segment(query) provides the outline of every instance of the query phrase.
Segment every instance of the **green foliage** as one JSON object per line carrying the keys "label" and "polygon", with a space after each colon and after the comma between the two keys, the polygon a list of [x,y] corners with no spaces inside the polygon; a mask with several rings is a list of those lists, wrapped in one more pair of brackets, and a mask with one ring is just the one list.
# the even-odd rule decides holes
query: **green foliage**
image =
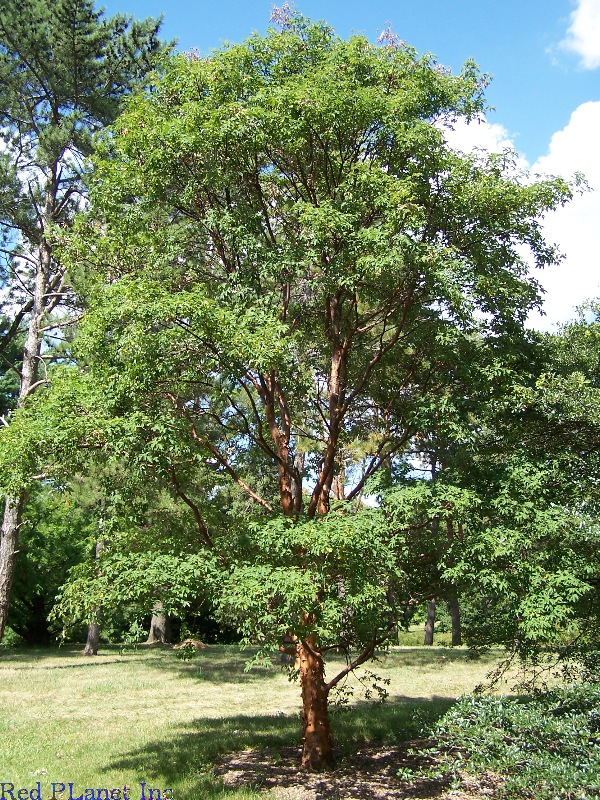
{"label": "green foliage", "polygon": [[48,485],[38,487],[31,497],[27,507],[20,539],[20,556],[14,580],[9,618],[10,626],[29,643],[48,643],[51,637],[47,620],[60,589],[67,577],[69,569],[87,557],[90,537],[97,536],[97,518],[88,504],[82,502],[81,492],[55,489]]}
{"label": "green foliage", "polygon": [[[77,171],[77,154],[89,155],[94,132],[116,117],[122,98],[166,50],[157,37],[159,23],[153,20],[135,22],[122,14],[106,20],[102,11],[96,12],[90,0],[59,0],[51,7],[37,0],[17,4],[12,0],[2,0],[0,7],[0,69],[2,92],[3,129],[10,153],[25,161],[32,158],[39,168],[49,167],[64,160],[71,161],[72,170]],[[17,201],[12,197],[10,203],[25,210],[26,196],[24,192]],[[19,165],[13,161],[11,167],[15,175]],[[25,146],[20,154],[17,146]]]}
{"label": "green foliage", "polygon": [[552,467],[540,468],[519,459],[508,459],[495,486],[485,487],[494,492],[464,527],[462,539],[451,548],[453,559],[445,574],[456,583],[477,587],[473,600],[480,609],[480,616],[472,630],[472,643],[517,642],[524,655],[529,647],[558,646],[567,633],[570,621],[580,612],[591,596],[597,568],[596,558],[598,531],[594,520],[558,503],[553,493],[555,481],[562,478]]}
{"label": "green foliage", "polygon": [[146,632],[138,620],[134,620],[122,637],[122,642],[119,651],[121,655],[128,651],[136,652],[139,644],[146,634]]}
{"label": "green foliage", "polygon": [[196,647],[194,643],[190,641],[184,642],[177,648],[175,654],[177,658],[184,661],[188,661],[192,659],[197,655],[197,651]]}
{"label": "green foliage", "polygon": [[[95,12],[92,0],[59,0],[51,4],[35,0],[0,0],[0,249],[3,265],[1,280],[10,320],[0,329],[0,352],[16,370],[17,383],[12,397],[0,399],[22,408],[39,387],[48,383],[48,362],[62,363],[66,382],[76,383],[76,369],[67,379],[64,365],[72,362],[64,330],[79,303],[67,289],[65,270],[54,249],[54,234],[69,227],[75,214],[86,204],[84,178],[95,133],[117,116],[122,100],[169,49],[157,39],[158,21],[135,22],[122,15],[106,20],[102,10]],[[2,542],[2,606],[0,610],[0,633],[4,628],[15,560],[19,523],[27,495],[38,480],[49,477],[45,462],[50,451],[53,463],[69,464],[68,449],[80,464],[82,435],[73,435],[75,427],[90,432],[89,423],[67,398],[65,410],[56,404],[57,393],[47,400],[41,421],[33,409],[11,418],[10,431],[3,440],[0,493],[7,496],[7,508],[16,509],[12,519],[5,515]],[[1,391],[6,394],[6,381],[3,376]],[[72,475],[78,464],[73,463],[68,474]]]}
{"label": "green foliage", "polygon": [[110,389],[93,382],[78,369],[70,366],[56,366],[53,373],[52,391],[45,390],[36,393],[25,408],[21,408],[12,413],[10,425],[0,430],[0,491],[4,494],[30,490],[42,476],[55,481],[60,485],[66,475],[72,475],[86,462],[89,452],[102,445],[111,426]]}
{"label": "green foliage", "polygon": [[[0,4],[0,127],[3,146],[0,161],[0,229],[13,305],[18,303],[9,339],[27,324],[29,312],[51,311],[59,305],[64,285],[60,278],[63,272],[55,259],[47,260],[53,228],[65,228],[80,208],[86,159],[90,155],[94,134],[117,116],[123,98],[161,58],[169,48],[161,43],[157,37],[159,22],[149,19],[140,23],[122,14],[106,20],[102,11],[95,11],[92,0],[58,0],[51,6],[39,0],[26,0],[22,3],[4,0]],[[50,295],[41,306],[34,309],[32,267],[39,268],[41,260],[46,259],[42,277]]]}
{"label": "green foliage", "polygon": [[[342,42],[329,28],[298,19],[292,28],[225,49],[204,60],[173,58],[149,94],[132,97],[96,161],[92,212],[64,247],[64,257],[74,265],[86,264],[95,277],[80,286],[93,308],[84,323],[79,354],[141,406],[162,406],[196,431],[196,443],[216,436],[207,421],[223,421],[217,442],[220,454],[233,447],[236,465],[257,447],[271,470],[279,457],[274,429],[289,426],[287,450],[305,448],[312,467],[329,451],[321,416],[329,413],[323,386],[337,348],[345,347],[344,380],[333,453],[361,441],[363,466],[373,472],[449,400],[444,388],[460,365],[469,384],[468,334],[481,329],[480,349],[489,359],[500,333],[514,332],[536,297],[536,283],[527,278],[516,248],[518,242],[529,245],[538,264],[551,263],[555,254],[541,242],[537,214],[566,201],[571,193],[565,181],[518,182],[509,159],[460,157],[445,145],[440,124],[481,111],[483,79],[471,63],[453,77],[409,48],[377,48],[359,36]],[[385,407],[393,416],[386,435],[375,421]],[[279,403],[268,396],[267,377],[274,369]],[[487,365],[488,388],[501,359]],[[335,333],[331,327],[334,305],[342,315]]]}
{"label": "green foliage", "polygon": [[598,649],[599,592],[597,475],[598,457],[598,342],[596,318],[588,313],[556,334],[544,336],[534,374],[513,393],[513,406],[492,418],[490,437],[502,438],[504,449],[484,445],[482,456],[460,467],[460,481],[478,485],[488,493],[499,492],[493,506],[498,525],[489,520],[489,537],[485,546],[481,541],[479,553],[468,547],[465,555],[472,563],[472,577],[480,576],[482,591],[474,604],[480,608],[479,642],[494,629],[512,631],[521,652],[540,657],[540,647],[558,648],[568,664],[575,658],[588,676],[595,672],[594,654]]}
{"label": "green foliage", "polygon": [[16,406],[19,389],[19,362],[23,344],[22,337],[14,338],[8,336],[11,326],[7,317],[0,315],[0,353],[2,360],[0,367],[0,417],[6,418],[7,413]]}
{"label": "green foliage", "polygon": [[8,648],[15,647],[20,647],[25,643],[23,638],[10,627],[7,627],[3,636],[2,645]]}
{"label": "green foliage", "polygon": [[441,737],[445,749],[447,769],[472,773],[494,772],[503,777],[497,797],[578,800],[597,800],[600,794],[600,691],[597,686],[573,685],[524,699],[465,696],[445,716],[436,730],[436,735]]}
{"label": "green foliage", "polygon": [[[597,535],[592,515],[575,503],[559,459],[527,450],[524,429],[547,413],[540,405],[544,350],[522,327],[527,313],[540,299],[521,253],[528,248],[537,267],[555,264],[558,255],[541,237],[542,214],[568,201],[573,187],[559,177],[534,181],[516,171],[513,154],[464,156],[446,146],[443,127],[459,117],[473,119],[483,108],[484,78],[470,62],[455,76],[408,47],[376,47],[360,36],[342,42],[328,27],[294,16],[292,24],[202,58],[172,57],[147,91],[130,96],[116,125],[104,135],[95,162],[90,211],[56,244],[88,309],[72,351],[79,365],[50,371],[50,389],[19,412],[1,440],[0,482],[13,490],[29,485],[37,471],[55,475],[68,468],[94,469],[96,450],[104,467],[103,551],[98,559],[75,567],[55,613],[66,624],[109,616],[124,605],[141,615],[159,601],[169,613],[182,613],[199,599],[210,599],[218,616],[267,653],[284,642],[313,636],[321,652],[372,653],[416,602],[458,595],[473,609],[469,638],[475,646],[516,643],[525,656],[572,635],[593,592]],[[360,502],[365,488],[379,497],[380,508],[369,509]],[[414,457],[420,457],[428,479],[415,477]],[[338,484],[339,505],[331,501],[334,476]]]}
{"label": "green foliage", "polygon": [[380,511],[366,508],[354,514],[341,503],[327,515],[315,520],[278,517],[265,524],[253,524],[245,537],[242,551],[230,554],[231,567],[223,574],[222,568],[214,575],[212,591],[218,599],[217,606],[224,621],[237,627],[248,642],[260,644],[260,655],[266,655],[289,637],[303,638],[315,633],[323,651],[336,648],[348,654],[366,649],[373,639],[385,634],[396,614],[394,596],[404,590],[401,552],[402,538],[389,534]]}

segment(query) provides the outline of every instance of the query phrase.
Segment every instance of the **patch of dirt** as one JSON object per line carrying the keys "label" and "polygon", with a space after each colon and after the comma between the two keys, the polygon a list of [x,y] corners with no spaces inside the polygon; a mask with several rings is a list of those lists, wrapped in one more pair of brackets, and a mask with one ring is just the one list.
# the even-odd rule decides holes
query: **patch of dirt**
{"label": "patch of dirt", "polygon": [[173,645],[172,649],[177,650],[183,648],[193,648],[197,651],[204,649],[208,646],[205,643],[198,639],[194,638],[188,638],[175,645]]}
{"label": "patch of dirt", "polygon": [[400,745],[375,748],[362,748],[352,759],[341,762],[329,773],[309,773],[299,770],[301,750],[287,747],[276,752],[251,750],[229,755],[220,761],[215,769],[215,774],[221,777],[225,785],[232,787],[251,787],[269,792],[272,797],[278,800],[340,800],[352,798],[357,800],[461,800],[493,800],[502,782],[501,777],[491,773],[476,777],[461,774],[462,790],[451,790],[449,779],[423,776],[399,777],[398,772],[435,767],[433,759],[414,752],[431,745],[429,741],[407,742]]}

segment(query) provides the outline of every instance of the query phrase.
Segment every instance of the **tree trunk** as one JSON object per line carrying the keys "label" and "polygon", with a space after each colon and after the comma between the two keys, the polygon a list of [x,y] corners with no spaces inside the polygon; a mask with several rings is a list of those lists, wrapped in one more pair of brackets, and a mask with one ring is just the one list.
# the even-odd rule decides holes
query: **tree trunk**
{"label": "tree trunk", "polygon": [[149,645],[156,644],[164,644],[170,642],[170,626],[168,618],[164,612],[162,603],[157,603],[153,610],[149,633],[148,637],[145,644]]}
{"label": "tree trunk", "polygon": [[7,621],[10,595],[15,569],[18,541],[18,530],[20,526],[23,503],[23,498],[8,496],[5,502],[5,507],[0,539],[0,641],[2,640]]}
{"label": "tree trunk", "polygon": [[299,667],[303,709],[302,717],[304,729],[302,758],[301,763],[302,770],[321,771],[331,766],[333,761],[330,726],[328,710],[328,696],[329,690],[324,679],[324,665],[322,655],[316,648],[314,636],[309,636],[297,645],[297,663]]}
{"label": "tree trunk", "polygon": [[305,453],[297,448],[294,456],[293,463],[295,473],[297,477],[292,483],[292,495],[295,512],[298,513],[302,510],[303,497],[302,496],[302,481],[305,463]]}
{"label": "tree trunk", "polygon": [[334,478],[333,486],[334,499],[341,501],[345,500],[345,483],[346,479],[344,462],[340,461],[337,473]]}
{"label": "tree trunk", "polygon": [[451,646],[458,646],[462,644],[461,620],[460,615],[460,608],[458,599],[455,595],[448,600],[448,608],[451,618],[452,626]]}
{"label": "tree trunk", "polygon": [[342,335],[342,307],[344,292],[339,290],[335,295],[327,299],[326,318],[326,335],[332,344],[332,348],[328,382],[328,417],[325,426],[325,435],[326,445],[308,509],[309,518],[328,513],[330,506],[330,496],[335,474],[335,462],[338,455],[340,435],[342,428],[346,390],[348,351],[351,339]]}
{"label": "tree trunk", "polygon": [[[47,302],[46,295],[51,264],[50,248],[43,239],[38,254],[34,286],[33,306],[24,347],[18,403],[18,407],[22,407],[26,399],[36,388],[41,344],[41,329]],[[6,624],[18,549],[18,534],[26,498],[24,493],[6,496],[0,541],[0,642],[3,635]],[[46,211],[49,219],[50,198],[48,198]]]}
{"label": "tree trunk", "polygon": [[[100,632],[100,626],[98,622],[88,623],[88,631],[86,644],[81,654],[88,656],[93,655],[97,655],[99,646]],[[104,540],[100,540],[96,543],[95,554],[97,560],[104,548]]]}
{"label": "tree trunk", "polygon": [[[68,52],[57,52],[53,69],[65,72],[64,80],[48,80],[47,46],[62,23],[54,16],[46,29],[38,31],[27,12],[9,34],[4,28],[1,35],[3,68],[2,151],[9,156],[20,186],[9,199],[10,183],[3,190],[2,228],[16,233],[21,251],[10,254],[11,246],[6,244],[2,254],[16,283],[26,291],[24,306],[17,311],[8,341],[20,330],[23,321],[27,319],[27,330],[21,361],[18,406],[22,407],[39,385],[40,352],[46,315],[62,303],[64,270],[53,258],[49,234],[54,225],[64,226],[70,223],[74,209],[73,202],[84,190],[80,161],[86,150],[87,136],[99,126],[113,121],[117,107],[113,101],[126,95],[162,54],[172,48],[159,43],[153,24],[142,23],[138,33],[129,21],[125,24],[99,19],[94,9],[80,3],[77,7],[77,21],[73,20],[72,39]],[[27,495],[18,488],[6,497],[0,537],[0,641],[4,632],[18,549],[18,534]],[[111,98],[93,97],[97,68],[118,76]],[[18,272],[19,262],[28,267],[25,282]],[[6,5],[2,4],[2,27],[6,25]]]}
{"label": "tree trunk", "polygon": [[433,645],[434,637],[434,630],[436,610],[436,600],[434,598],[428,601],[427,612],[427,618],[425,628],[424,645],[429,646]]}
{"label": "tree trunk", "polygon": [[83,651],[83,655],[89,656],[93,655],[94,657],[98,652],[100,633],[100,627],[99,623],[90,623],[88,626],[88,633],[85,647]]}

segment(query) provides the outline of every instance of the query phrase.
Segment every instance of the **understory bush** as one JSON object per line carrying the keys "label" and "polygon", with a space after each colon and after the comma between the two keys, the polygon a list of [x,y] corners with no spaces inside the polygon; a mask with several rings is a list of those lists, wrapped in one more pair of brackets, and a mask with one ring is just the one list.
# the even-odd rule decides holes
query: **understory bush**
{"label": "understory bush", "polygon": [[6,647],[18,647],[23,645],[24,641],[22,637],[11,628],[7,626],[5,629],[4,635],[2,640],[2,644]]}
{"label": "understory bush", "polygon": [[579,684],[534,694],[526,698],[503,698],[466,695],[444,716],[435,732],[443,744],[441,755],[449,771],[476,774],[487,772],[497,773],[502,779],[498,796],[505,798],[531,798],[551,800],[600,800],[600,684]]}

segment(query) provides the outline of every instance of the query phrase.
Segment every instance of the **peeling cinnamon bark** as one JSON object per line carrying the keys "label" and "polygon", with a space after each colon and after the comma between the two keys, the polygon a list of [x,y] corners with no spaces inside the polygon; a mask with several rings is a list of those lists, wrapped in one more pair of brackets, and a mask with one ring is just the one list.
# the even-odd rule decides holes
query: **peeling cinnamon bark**
{"label": "peeling cinnamon bark", "polygon": [[317,650],[315,635],[310,635],[297,644],[297,664],[299,668],[303,708],[302,718],[304,727],[303,736],[303,750],[301,764],[302,769],[313,771],[320,771],[331,766],[333,761],[328,703],[329,688],[324,679],[324,664],[322,654]]}
{"label": "peeling cinnamon bark", "polygon": [[348,357],[352,340],[352,332],[342,337],[342,322],[343,292],[339,292],[327,300],[326,319],[326,334],[332,345],[331,359],[329,371],[327,399],[328,403],[328,414],[326,418],[327,443],[322,463],[308,509],[309,517],[328,513],[335,474],[336,460],[339,455],[339,442],[346,406],[346,389]]}

